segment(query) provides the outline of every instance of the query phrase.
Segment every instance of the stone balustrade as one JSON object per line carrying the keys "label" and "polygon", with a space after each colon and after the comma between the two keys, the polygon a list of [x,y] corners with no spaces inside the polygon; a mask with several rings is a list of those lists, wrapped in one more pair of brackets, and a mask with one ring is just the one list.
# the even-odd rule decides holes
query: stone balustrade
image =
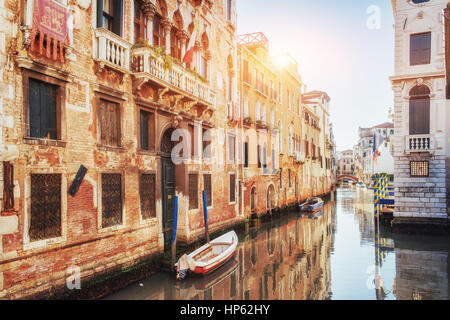
{"label": "stone balustrade", "polygon": [[95,31],[94,58],[99,61],[113,67],[128,71],[130,62],[130,53],[131,45],[126,41],[119,36],[103,28],[96,28]]}
{"label": "stone balustrade", "polygon": [[131,58],[132,64],[131,71],[138,75],[140,74],[152,78],[161,84],[170,85],[191,95],[211,105],[214,110],[216,106],[216,95],[210,88],[208,84],[197,75],[175,62],[170,66],[166,66],[163,57],[157,55],[152,47],[140,47],[138,48],[132,49]]}
{"label": "stone balustrade", "polygon": [[434,143],[434,139],[432,135],[411,135],[406,137],[406,143],[405,141],[406,149],[406,153],[423,152],[433,152],[435,148]]}

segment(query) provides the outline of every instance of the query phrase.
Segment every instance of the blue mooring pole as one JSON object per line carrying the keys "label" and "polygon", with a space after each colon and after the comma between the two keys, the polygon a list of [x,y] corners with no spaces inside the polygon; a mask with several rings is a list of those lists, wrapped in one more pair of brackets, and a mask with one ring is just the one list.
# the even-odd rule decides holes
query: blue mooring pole
{"label": "blue mooring pole", "polygon": [[178,196],[175,196],[174,200],[173,219],[173,224],[172,243],[172,268],[176,267],[175,266],[176,252],[176,244],[177,228],[178,208]]}
{"label": "blue mooring pole", "polygon": [[210,242],[208,230],[207,212],[207,207],[206,194],[205,190],[202,191],[203,201],[204,214],[205,228],[205,235],[207,243],[209,243]]}

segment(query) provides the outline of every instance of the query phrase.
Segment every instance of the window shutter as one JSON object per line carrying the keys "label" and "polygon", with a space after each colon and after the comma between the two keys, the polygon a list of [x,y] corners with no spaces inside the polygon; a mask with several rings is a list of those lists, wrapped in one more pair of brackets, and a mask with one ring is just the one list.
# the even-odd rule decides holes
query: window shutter
{"label": "window shutter", "polygon": [[29,84],[29,133],[28,133],[30,137],[41,137],[40,132],[40,96],[39,83],[30,79]]}
{"label": "window shutter", "polygon": [[113,28],[113,32],[118,35],[122,36],[123,15],[123,0],[114,0],[114,11]]}
{"label": "window shutter", "polygon": [[97,28],[100,28],[104,26],[103,23],[103,0],[97,0]]}
{"label": "window shutter", "polygon": [[140,127],[141,145],[141,149],[145,150],[149,150],[149,143],[148,138],[149,134],[148,130],[149,118],[148,113],[144,111],[140,111]]}
{"label": "window shutter", "polygon": [[156,217],[155,189],[156,179],[155,174],[142,174],[140,178],[140,190],[141,210],[141,214],[143,219],[147,219]]}
{"label": "window shutter", "polygon": [[196,209],[198,209],[198,175],[196,174],[189,174],[189,210]]}
{"label": "window shutter", "polygon": [[235,202],[236,200],[235,193],[236,189],[235,176],[233,173],[231,176],[230,174],[230,184],[229,188],[230,192],[230,202]]}
{"label": "window shutter", "polygon": [[212,189],[211,178],[211,174],[205,174],[203,175],[204,181],[204,188],[206,195],[206,202],[208,207],[211,207],[212,205]]}

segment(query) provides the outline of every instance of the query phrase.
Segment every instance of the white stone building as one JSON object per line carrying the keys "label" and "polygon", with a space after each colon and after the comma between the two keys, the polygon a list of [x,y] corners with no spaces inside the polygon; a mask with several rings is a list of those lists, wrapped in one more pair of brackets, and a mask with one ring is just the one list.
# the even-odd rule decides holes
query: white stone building
{"label": "white stone building", "polygon": [[[358,133],[358,143],[355,148],[355,174],[361,182],[367,185],[371,185],[371,179],[374,174],[381,173],[392,175],[394,174],[394,161],[392,153],[392,149],[391,138],[394,134],[394,128],[393,123],[388,122],[369,128],[359,128]],[[376,162],[373,161],[373,143],[376,134],[378,150],[380,154]]]}
{"label": "white stone building", "polygon": [[449,0],[392,0],[395,23],[395,74],[390,78],[394,93],[394,121],[395,133],[393,141],[395,168],[395,222],[408,222],[418,218],[447,220],[446,187],[446,174],[448,177],[448,161],[450,153],[449,139],[450,125],[449,102],[446,98],[444,27],[444,9]]}

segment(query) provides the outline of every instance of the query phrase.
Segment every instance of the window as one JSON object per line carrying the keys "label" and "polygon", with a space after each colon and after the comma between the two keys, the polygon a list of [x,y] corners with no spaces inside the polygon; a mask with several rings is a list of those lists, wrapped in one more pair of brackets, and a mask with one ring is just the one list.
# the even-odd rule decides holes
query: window
{"label": "window", "polygon": [[416,34],[410,36],[410,66],[418,65],[429,64],[431,57],[431,31],[426,33]]}
{"label": "window", "polygon": [[58,139],[57,124],[57,103],[56,99],[58,86],[54,85],[30,78],[29,79],[29,136],[35,138],[45,138],[54,140]]}
{"label": "window", "polygon": [[200,61],[200,74],[203,78],[207,79],[208,75],[208,61],[202,54]]}
{"label": "window", "polygon": [[202,129],[203,141],[203,158],[206,159],[210,159],[211,157],[211,131],[206,129]]}
{"label": "window", "polygon": [[230,183],[229,187],[230,193],[230,203],[234,203],[236,200],[236,187],[235,176],[234,174],[230,174]]}
{"label": "window", "polygon": [[136,43],[140,40],[147,40],[147,20],[145,16],[144,15],[139,2],[135,0],[134,3],[134,27],[135,43]]}
{"label": "window", "polygon": [[155,14],[153,18],[153,45],[156,46],[160,46],[164,45],[164,31],[161,25],[161,17],[157,14]]}
{"label": "window", "polygon": [[97,0],[97,27],[102,27],[122,37],[123,8],[122,0]]}
{"label": "window", "polygon": [[117,103],[101,99],[100,98],[99,109],[99,115],[100,141],[100,145],[107,146],[120,147],[121,143],[120,113],[120,105]]}
{"label": "window", "polygon": [[410,173],[411,177],[428,177],[429,175],[429,162],[427,161],[411,161],[410,164]]}
{"label": "window", "polygon": [[61,236],[61,174],[31,174],[31,204],[30,227],[29,232],[30,240],[34,241],[53,238]]}
{"label": "window", "polygon": [[251,212],[253,213],[255,211],[256,199],[256,189],[254,186],[251,190],[250,200],[250,204]]}
{"label": "window", "polygon": [[227,20],[230,21],[231,21],[232,5],[232,0],[226,0],[227,2]]}
{"label": "window", "polygon": [[235,160],[235,136],[231,135],[229,135],[228,138],[228,159],[230,162],[234,162]]}
{"label": "window", "polygon": [[249,144],[250,143],[246,142],[244,144],[244,167],[247,168],[249,167]]}
{"label": "window", "polygon": [[258,168],[261,168],[262,167],[261,160],[261,150],[262,152],[261,147],[262,146],[258,145],[258,151],[257,149],[258,153]]}
{"label": "window", "polygon": [[156,186],[156,174],[140,174],[140,191],[141,211],[142,219],[147,220],[145,219],[156,218],[155,184]]}
{"label": "window", "polygon": [[14,210],[14,168],[12,164],[8,162],[3,162],[3,200],[2,211],[9,211]]}
{"label": "window", "polygon": [[105,228],[117,225],[121,225],[123,220],[122,209],[122,174],[102,174],[101,178],[102,180],[102,228]]}
{"label": "window", "polygon": [[150,149],[149,144],[149,130],[150,120],[149,122],[150,117],[150,113],[142,110],[140,112],[140,146],[142,150],[148,150]]}
{"label": "window", "polygon": [[203,176],[204,188],[206,196],[206,199],[207,207],[211,207],[212,205],[212,189],[211,174],[204,174]]}
{"label": "window", "polygon": [[196,174],[189,174],[189,210],[198,209],[198,175]]}
{"label": "window", "polygon": [[282,176],[283,170],[284,169],[280,168],[279,173],[279,185],[280,189],[283,189],[283,183]]}
{"label": "window", "polygon": [[410,92],[409,113],[409,119],[410,135],[430,134],[430,91],[427,86],[423,85],[414,87]]}
{"label": "window", "polygon": [[413,3],[416,4],[425,3],[430,1],[428,0],[412,0]]}
{"label": "window", "polygon": [[291,175],[291,169],[288,169],[288,176],[289,188],[293,187],[292,186]]}

